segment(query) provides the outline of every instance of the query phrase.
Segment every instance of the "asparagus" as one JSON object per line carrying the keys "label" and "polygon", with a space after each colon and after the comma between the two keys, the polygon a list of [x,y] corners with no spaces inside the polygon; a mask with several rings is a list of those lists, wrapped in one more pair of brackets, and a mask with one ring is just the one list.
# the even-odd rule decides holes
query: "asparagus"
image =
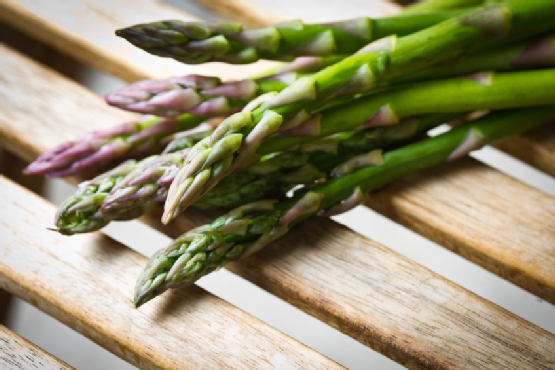
{"label": "asparagus", "polygon": [[170,118],[148,117],[138,121],[127,122],[110,129],[102,131],[89,132],[72,142],[67,142],[41,155],[24,170],[24,174],[36,174],[48,177],[80,176],[85,175],[103,168],[112,163],[128,158],[143,157],[161,148],[163,139],[174,133],[192,128],[203,122],[205,118],[188,114],[184,114],[178,118]]}
{"label": "asparagus", "polygon": [[258,201],[238,208],[217,219],[211,224],[194,229],[180,236],[167,247],[154,254],[140,274],[135,288],[134,301],[136,308],[169,289],[188,285],[223,266],[228,262],[248,256],[285,234],[293,225],[311,216],[318,214],[326,216],[343,212],[363,202],[368,192],[405,175],[448,161],[454,160],[501,138],[528,130],[551,121],[555,120],[555,106],[528,108],[496,112],[471,123],[461,126],[441,135],[388,152],[381,156],[376,151],[358,156],[337,167],[336,178],[300,192],[290,199],[280,202],[273,200]]}
{"label": "asparagus", "polygon": [[202,23],[171,20],[136,25],[116,31],[116,35],[124,38],[134,45],[154,55],[173,58],[184,63],[193,64],[215,61],[238,64],[251,63],[260,59],[283,60],[291,60],[296,56],[319,56],[348,55],[357,51],[372,41],[394,34],[401,36],[407,35],[459,15],[466,11],[455,10],[451,11],[373,19],[366,17],[324,24],[306,24],[299,20],[290,21],[267,27],[243,30],[241,23],[232,22]]}
{"label": "asparagus", "polygon": [[[219,126],[210,137],[195,145],[170,187],[166,204],[163,222],[168,222],[180,212],[199,198],[228,173],[249,164],[256,155],[276,152],[342,131],[365,127],[396,124],[402,117],[432,113],[458,112],[487,109],[498,109],[555,103],[555,73],[552,69],[502,73],[485,72],[462,78],[425,82],[355,99],[350,102],[316,113],[297,126],[290,128],[289,124],[280,127],[281,121],[278,114],[268,109],[260,125],[254,126],[250,121],[245,126],[244,119],[250,120],[252,113],[248,111],[232,116]],[[270,137],[259,143],[262,139],[279,130],[279,136]],[[212,168],[217,168],[217,173],[212,173]],[[236,156],[239,146],[242,150]],[[211,142],[215,143],[214,147],[209,146]],[[211,167],[213,163],[218,167]]]}
{"label": "asparagus", "polygon": [[176,78],[171,78],[163,80],[142,80],[106,95],[105,99],[108,104],[129,111],[167,117],[172,117],[186,113],[195,114],[205,116],[212,116],[229,113],[234,109],[241,108],[257,96],[272,91],[280,91],[297,78],[299,73],[293,71],[272,75],[264,78],[254,79],[247,79],[223,83],[216,77],[202,77],[206,79],[212,79],[213,83],[206,86],[198,85],[190,87],[186,82],[192,75]]}
{"label": "asparagus", "polygon": [[[226,178],[193,205],[199,208],[234,207],[270,196],[282,196],[295,185],[313,183],[317,180],[326,178],[326,173],[340,163],[356,155],[372,149],[396,147],[405,143],[411,138],[453,118],[453,114],[435,114],[430,116],[412,118],[398,125],[372,128],[358,131],[346,132],[301,146],[298,150],[275,153],[264,156],[260,162],[245,170],[231,175]],[[80,184],[76,193],[65,200],[56,214],[55,223],[58,232],[67,235],[97,231],[113,220],[137,218],[165,200],[167,189],[166,183],[171,179],[171,166],[182,161],[185,153],[181,150],[191,147],[200,137],[187,133],[168,145],[169,153],[176,152],[171,155],[152,156],[140,162],[129,161],[94,179]],[[116,187],[120,189],[121,199],[112,199],[107,210],[101,208],[109,195]],[[165,176],[165,181],[158,181]]]}
{"label": "asparagus", "polygon": [[[163,119],[155,117],[122,124],[112,129],[88,133],[75,141],[65,143],[43,154],[26,168],[25,173],[43,175],[49,177],[56,177],[78,175],[82,175],[99,170],[108,163],[123,159],[144,156],[159,148],[160,141],[173,133],[187,130],[196,126],[208,118],[220,115],[226,115],[234,111],[235,106],[240,106],[237,101],[233,105],[224,97],[220,96],[191,108],[188,113],[184,113],[172,119]],[[155,91],[166,90],[172,87],[183,87],[201,89],[207,89],[214,88],[222,82],[219,78],[199,75],[189,75],[181,77],[173,78],[161,81],[151,81],[132,85],[133,88],[125,89],[125,94],[118,96],[112,95],[110,99],[114,105],[124,104],[125,99],[136,99]],[[278,87],[279,81],[287,82],[295,76],[294,71],[305,72],[317,70],[336,61],[337,57],[323,58],[314,57],[292,62],[280,67],[279,75],[270,75],[275,71],[269,71],[264,80],[272,81]],[[166,107],[163,99],[159,99],[154,105],[159,107],[164,111],[174,111],[176,106]],[[263,82],[264,88],[268,89],[272,82]]]}

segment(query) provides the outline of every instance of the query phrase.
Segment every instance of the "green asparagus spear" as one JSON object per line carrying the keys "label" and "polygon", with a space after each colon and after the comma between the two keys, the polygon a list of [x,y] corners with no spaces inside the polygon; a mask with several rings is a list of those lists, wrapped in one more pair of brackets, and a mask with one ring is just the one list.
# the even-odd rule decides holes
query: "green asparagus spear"
{"label": "green asparagus spear", "polygon": [[[281,91],[300,76],[297,72],[287,72],[258,79],[247,79],[222,83],[218,78],[190,75],[179,78],[171,78],[163,80],[143,80],[110,93],[105,96],[106,102],[111,105],[126,110],[146,114],[168,117],[174,117],[186,113],[200,115],[206,117],[211,117],[230,114],[236,108],[242,108],[251,100],[260,95],[272,91]],[[190,85],[181,80],[192,77],[218,80],[207,86]]]}
{"label": "green asparagus spear", "polygon": [[286,233],[294,225],[302,220],[319,213],[326,216],[343,212],[363,202],[368,192],[405,175],[448,161],[454,160],[499,139],[531,129],[555,120],[555,106],[549,106],[496,112],[443,134],[381,155],[375,151],[353,158],[337,167],[334,172],[337,178],[300,192],[290,199],[280,202],[271,200],[261,201],[242,206],[215,220],[212,224],[199,227],[182,235],[165,248],[154,254],[140,275],[135,288],[134,301],[136,308],[169,289],[188,285],[223,266],[230,261],[250,255]]}
{"label": "green asparagus spear", "polygon": [[171,20],[137,25],[116,31],[117,35],[122,37],[134,45],[157,56],[170,57],[185,63],[192,64],[216,61],[239,64],[251,63],[260,59],[291,60],[296,56],[316,56],[327,57],[335,55],[348,55],[357,51],[372,41],[394,34],[404,36],[462,14],[468,10],[451,11],[373,19],[365,17],[326,24],[306,24],[299,20],[290,21],[267,27],[243,30],[241,24],[234,22],[222,22],[214,24],[206,24]]}

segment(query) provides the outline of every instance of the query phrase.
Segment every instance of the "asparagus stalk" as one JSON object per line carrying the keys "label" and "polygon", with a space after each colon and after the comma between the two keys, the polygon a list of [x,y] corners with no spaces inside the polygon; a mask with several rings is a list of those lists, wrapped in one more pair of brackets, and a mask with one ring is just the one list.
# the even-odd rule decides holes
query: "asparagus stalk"
{"label": "asparagus stalk", "polygon": [[520,133],[551,121],[555,120],[555,106],[495,112],[472,123],[461,126],[441,135],[386,153],[382,157],[376,152],[368,153],[337,167],[337,178],[303,191],[286,201],[265,200],[242,206],[215,220],[212,224],[199,227],[182,235],[165,248],[154,254],[139,276],[135,289],[134,301],[136,308],[169,289],[188,285],[223,266],[228,262],[250,255],[286,233],[294,224],[319,213],[326,216],[343,212],[363,202],[368,192],[403,176],[465,155],[471,151],[510,135]]}
{"label": "asparagus stalk", "polygon": [[555,36],[552,32],[544,35],[536,36],[523,40],[518,41],[489,51],[484,51],[467,56],[462,59],[444,63],[409,75],[398,78],[392,79],[389,83],[393,85],[404,83],[453,77],[483,71],[506,71],[524,69],[555,67]]}
{"label": "asparagus stalk", "polygon": [[292,71],[257,79],[247,79],[223,83],[216,77],[202,77],[205,79],[214,79],[215,81],[207,86],[190,86],[186,83],[190,77],[201,77],[201,76],[190,75],[178,78],[171,78],[163,80],[142,80],[106,95],[105,99],[108,104],[126,110],[141,113],[167,117],[173,117],[186,113],[208,116],[227,114],[233,110],[242,108],[251,100],[260,95],[272,91],[281,91],[298,77],[298,73]]}
{"label": "asparagus stalk", "polygon": [[192,128],[203,122],[205,118],[188,114],[184,114],[177,118],[170,118],[148,117],[138,121],[127,122],[110,129],[88,133],[74,141],[65,143],[41,155],[24,170],[24,174],[36,174],[48,177],[80,176],[85,175],[127,158],[143,157],[161,149],[163,139],[174,133]]}
{"label": "asparagus stalk", "polygon": [[[360,128],[396,124],[403,117],[432,113],[460,112],[487,109],[502,109],[555,103],[555,73],[552,69],[504,73],[485,72],[462,78],[425,82],[355,99],[350,102],[316,113],[309,117],[306,114],[296,127],[291,128],[290,124],[282,125],[280,115],[269,109],[260,124],[254,126],[251,119],[252,112],[246,111],[230,117],[216,129],[209,139],[199,142],[192,150],[170,187],[165,207],[163,222],[168,222],[188,206],[199,198],[228,173],[246,165],[258,154],[265,154],[279,151],[339,132]],[[279,130],[279,136],[274,135],[259,143],[262,139]],[[217,173],[212,172],[213,164],[219,167]],[[209,146],[211,142],[215,143],[214,147]]]}
{"label": "asparagus stalk", "polygon": [[407,35],[459,15],[466,11],[455,10],[451,11],[373,19],[365,17],[343,21],[324,24],[306,24],[299,20],[290,21],[267,27],[243,30],[241,23],[231,22],[223,22],[208,24],[170,20],[136,25],[116,31],[116,35],[124,38],[134,45],[154,55],[173,58],[184,63],[193,64],[216,61],[238,64],[251,63],[260,59],[283,60],[291,60],[296,56],[317,56],[348,55],[357,51],[372,41],[394,34],[401,36]]}

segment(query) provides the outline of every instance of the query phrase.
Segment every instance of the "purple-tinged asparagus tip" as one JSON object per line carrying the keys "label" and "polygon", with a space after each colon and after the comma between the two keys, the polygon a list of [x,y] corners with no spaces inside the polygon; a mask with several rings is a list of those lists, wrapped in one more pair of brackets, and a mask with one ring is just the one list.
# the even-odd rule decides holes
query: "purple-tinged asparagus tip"
{"label": "purple-tinged asparagus tip", "polygon": [[394,51],[396,47],[397,43],[397,35],[391,35],[377,40],[367,45],[354,54],[373,53],[383,52],[388,53]]}
{"label": "purple-tinged asparagus tip", "polygon": [[290,84],[294,82],[297,78],[299,73],[295,72],[291,71],[292,72],[284,72],[278,73],[268,76],[261,78],[261,80],[270,80],[280,82],[282,82],[286,84]]}
{"label": "purple-tinged asparagus tip", "polygon": [[297,137],[317,136],[320,132],[320,124],[322,116],[320,113],[315,113],[310,116],[310,118],[298,125],[290,129],[283,131],[281,131],[279,135],[283,137],[289,137],[287,136]]}
{"label": "purple-tinged asparagus tip", "polygon": [[511,15],[512,13],[506,4],[497,4],[487,7],[478,9],[470,13],[465,17],[459,20],[462,25],[475,28],[480,30],[487,35],[492,37],[499,38],[507,34],[511,26]]}
{"label": "purple-tinged asparagus tip", "polygon": [[300,55],[323,56],[328,56],[332,55],[336,52],[337,48],[336,42],[332,31],[328,30],[317,35],[317,36],[301,45],[287,51],[287,54],[292,55]]}
{"label": "purple-tinged asparagus tip", "polygon": [[318,210],[320,203],[324,196],[325,195],[310,191],[303,196],[295,205],[290,208],[286,214],[282,217],[278,223],[278,227],[282,227],[286,226],[296,219],[306,214],[314,212]]}
{"label": "purple-tinged asparagus tip", "polygon": [[491,85],[494,74],[494,72],[492,71],[481,71],[483,72],[478,72],[470,74],[464,76],[462,77],[476,82],[482,85],[487,86]]}
{"label": "purple-tinged asparagus tip", "polygon": [[263,140],[278,130],[283,120],[282,116],[268,109],[264,114],[261,120],[255,127],[247,136],[244,140],[242,147],[243,150],[249,149]]}
{"label": "purple-tinged asparagus tip", "polygon": [[267,109],[271,109],[287,104],[303,100],[314,100],[316,97],[316,92],[314,79],[309,77],[302,77],[294,82],[279,93],[269,101],[266,104]]}
{"label": "purple-tinged asparagus tip", "polygon": [[371,40],[372,36],[372,19],[365,17],[353,19],[328,23],[324,23],[323,26],[332,28],[337,29],[353,36],[366,40]]}
{"label": "purple-tinged asparagus tip", "polygon": [[329,217],[344,213],[348,211],[365,202],[367,198],[367,194],[363,193],[360,187],[357,187],[351,196],[343,201],[338,205],[334,206],[329,209],[319,213],[318,216],[323,217]]}
{"label": "purple-tinged asparagus tip", "polygon": [[336,177],[340,177],[353,172],[361,168],[372,166],[379,166],[383,165],[383,158],[381,149],[377,149],[372,151],[355,156],[334,168],[331,172],[331,176]]}
{"label": "purple-tinged asparagus tip", "polygon": [[208,89],[201,90],[201,94],[215,96],[224,96],[229,98],[249,101],[253,99],[258,88],[258,85],[251,79],[245,79],[247,80],[234,81],[225,83],[219,86]]}
{"label": "purple-tinged asparagus tip", "polygon": [[516,57],[509,63],[510,66],[522,68],[532,68],[551,67],[555,65],[555,36],[547,35],[531,43]]}
{"label": "purple-tinged asparagus tip", "polygon": [[187,113],[201,117],[211,118],[212,117],[226,115],[230,113],[233,109],[228,102],[227,98],[223,97],[219,97],[202,102],[197,106],[191,109],[187,110]]}
{"label": "purple-tinged asparagus tip", "polygon": [[391,125],[399,123],[399,118],[393,110],[389,104],[383,106],[362,125],[358,128],[364,128],[380,126],[384,126]]}
{"label": "purple-tinged asparagus tip", "polygon": [[448,162],[450,162],[460,158],[475,150],[481,149],[484,145],[484,139],[481,133],[472,127],[469,131],[466,137],[456,149],[450,154],[446,160]]}

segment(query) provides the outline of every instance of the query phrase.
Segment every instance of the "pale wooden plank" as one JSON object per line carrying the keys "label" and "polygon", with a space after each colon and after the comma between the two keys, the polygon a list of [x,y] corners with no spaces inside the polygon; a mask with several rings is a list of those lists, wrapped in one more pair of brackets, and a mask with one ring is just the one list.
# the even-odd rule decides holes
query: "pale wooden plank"
{"label": "pale wooden plank", "polygon": [[[246,260],[230,265],[230,269],[289,302],[403,364],[415,368],[431,367],[500,368],[508,367],[533,368],[555,366],[554,354],[548,350],[555,345],[555,338],[546,332],[383,247],[329,220],[319,219],[302,224],[302,231],[294,232]],[[0,135],[6,143],[30,160],[43,150],[63,141],[67,136],[90,130],[119,114],[88,91],[3,48],[0,52],[0,64],[7,73],[0,77]],[[201,212],[189,212],[185,217],[181,217],[166,231],[170,236],[207,221],[210,216]],[[33,75],[33,89],[27,89],[24,82]],[[133,279],[136,273],[127,271],[120,279]],[[31,137],[26,133],[31,130],[44,130]],[[150,310],[164,304],[159,302],[146,308]],[[36,127],[36,116],[41,118],[41,128]],[[128,297],[132,293],[130,284],[129,291],[120,294]]]}
{"label": "pale wooden plank", "polygon": [[[293,18],[274,6],[270,7],[265,4],[261,4],[259,0],[194,0],[198,3],[209,9],[213,12],[223,17],[238,21],[250,27],[259,27],[281,22]],[[378,0],[370,2],[359,2],[360,7],[358,8],[360,16],[366,16],[373,17],[377,15],[385,17],[393,15],[400,12],[402,8],[399,4],[392,3],[386,0]],[[309,19],[301,18],[306,22],[331,21],[338,20],[337,15],[333,15],[333,3],[329,3],[323,2],[316,12],[313,12]],[[328,17],[322,20],[322,14]],[[353,8],[352,2],[348,7]],[[294,16],[295,20],[301,17]]]}
{"label": "pale wooden plank", "polygon": [[494,144],[495,147],[542,171],[552,176],[555,176],[555,124],[551,124],[534,130],[530,132],[507,139]]}
{"label": "pale wooden plank", "polygon": [[39,347],[28,341],[22,337],[16,334],[2,325],[0,325],[0,368],[11,369],[23,369],[21,370],[32,369],[59,370],[69,370],[74,368],[43,350]]}
{"label": "pale wooden plank", "polygon": [[555,304],[555,228],[552,221],[555,217],[555,199],[510,177],[469,158],[408,176],[372,193],[366,204],[384,215],[493,272],[550,302]]}
{"label": "pale wooden plank", "polygon": [[165,368],[217,369],[224,368],[257,368],[273,369],[277,367],[301,369],[343,368],[323,356],[196,286],[167,295],[141,310],[135,309],[130,299],[136,277],[147,260],[124,246],[99,233],[68,238],[47,230],[56,207],[4,178],[0,178],[0,190],[3,196],[0,202],[0,228],[2,251],[0,262],[0,286],[34,305],[132,364],[146,369]]}
{"label": "pale wooden plank", "polygon": [[156,57],[136,48],[123,39],[115,36],[114,30],[139,23],[165,19],[179,19],[187,21],[198,21],[192,16],[160,1],[146,0],[82,0],[76,1],[54,0],[45,1],[37,0],[1,0],[0,5],[0,20],[20,29],[46,44],[50,45],[84,63],[131,82],[146,78],[162,78],[193,73],[217,75],[226,79],[237,79],[256,74],[275,64],[271,62],[260,62],[244,66],[233,66],[221,63],[193,66],[180,63],[171,59]]}
{"label": "pale wooden plank", "polygon": [[240,22],[248,27],[261,27],[280,22],[291,18],[289,16],[273,6],[267,6],[255,0],[195,0],[198,4],[223,17]]}

